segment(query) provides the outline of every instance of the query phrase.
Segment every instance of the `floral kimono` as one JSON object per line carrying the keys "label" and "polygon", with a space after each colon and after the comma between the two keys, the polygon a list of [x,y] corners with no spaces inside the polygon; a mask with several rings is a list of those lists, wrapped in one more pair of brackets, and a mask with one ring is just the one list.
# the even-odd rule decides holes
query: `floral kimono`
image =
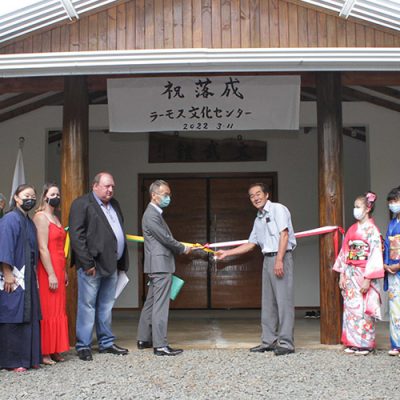
{"label": "floral kimono", "polygon": [[[385,273],[385,283],[384,287],[385,291],[388,290],[390,319],[390,340],[392,349],[400,349],[400,270],[395,274]],[[388,228],[385,241],[384,260],[385,264],[389,265],[398,264],[400,261],[400,222],[396,217],[390,221]]]}
{"label": "floral kimono", "polygon": [[[381,235],[373,220],[371,219],[362,224],[358,223],[351,226],[345,236],[340,253],[333,267],[334,271],[342,273],[345,280],[345,288],[342,292],[344,303],[343,318],[342,343],[348,347],[364,348],[371,349],[375,348],[375,319],[381,319],[380,300],[379,288],[376,283],[376,279],[383,278],[384,274]],[[364,279],[371,279],[370,287],[367,293],[363,294],[360,291]]]}

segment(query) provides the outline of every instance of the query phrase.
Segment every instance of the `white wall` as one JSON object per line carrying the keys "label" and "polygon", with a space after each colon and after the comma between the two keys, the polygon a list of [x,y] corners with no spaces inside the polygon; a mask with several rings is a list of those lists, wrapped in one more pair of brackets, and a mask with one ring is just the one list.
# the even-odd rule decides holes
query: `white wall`
{"label": "white wall", "polygon": [[[299,231],[318,227],[317,144],[316,129],[307,134],[301,133],[239,132],[246,139],[268,140],[268,158],[266,162],[224,163],[184,163],[185,172],[255,172],[278,171],[279,201],[288,206],[291,211],[295,230]],[[351,213],[354,196],[370,188],[378,193],[379,202],[376,212],[376,219],[383,229],[388,219],[384,199],[390,187],[398,185],[396,171],[399,161],[394,157],[398,141],[396,135],[400,122],[400,114],[362,103],[344,103],[344,125],[368,125],[370,145],[369,158],[366,144],[345,136],[345,200],[346,214]],[[90,108],[90,130],[100,130],[90,135],[90,177],[100,170],[111,170],[117,183],[116,195],[124,210],[127,231],[133,234],[137,232],[137,173],[182,172],[182,164],[147,164],[148,149],[147,134],[105,134],[99,131],[108,128],[107,106],[99,105]],[[19,136],[26,137],[24,156],[27,180],[40,188],[45,178],[46,132],[50,129],[60,129],[62,124],[62,107],[46,107],[13,120],[0,124],[0,192],[9,195]],[[319,304],[318,251],[318,238],[305,238],[300,240],[296,254],[296,278],[295,301],[297,306],[313,306]],[[136,244],[130,246],[131,264],[131,281],[118,303],[117,307],[138,307]],[[316,108],[314,103],[309,102],[301,104],[301,126],[316,126]],[[232,137],[238,133],[225,132],[223,137]],[[212,133],[201,133],[202,137],[211,137]],[[369,174],[372,180],[368,186]]]}

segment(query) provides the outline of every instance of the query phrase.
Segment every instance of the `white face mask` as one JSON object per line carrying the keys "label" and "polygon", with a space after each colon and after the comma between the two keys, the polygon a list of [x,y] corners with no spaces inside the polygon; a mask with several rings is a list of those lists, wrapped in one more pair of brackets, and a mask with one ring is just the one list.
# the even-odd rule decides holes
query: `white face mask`
{"label": "white face mask", "polygon": [[391,203],[390,205],[389,203],[389,208],[391,212],[395,214],[399,214],[400,212],[400,204],[398,203]]}
{"label": "white face mask", "polygon": [[364,217],[364,213],[362,209],[360,208],[354,208],[353,211],[353,215],[355,219],[360,220]]}

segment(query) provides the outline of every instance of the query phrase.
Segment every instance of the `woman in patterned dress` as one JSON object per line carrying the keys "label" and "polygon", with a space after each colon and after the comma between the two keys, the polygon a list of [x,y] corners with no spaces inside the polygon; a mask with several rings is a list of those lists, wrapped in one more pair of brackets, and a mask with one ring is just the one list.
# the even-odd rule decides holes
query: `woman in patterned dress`
{"label": "woman in patterned dress", "polygon": [[381,318],[380,305],[380,294],[376,279],[384,277],[381,235],[373,220],[370,216],[373,211],[376,199],[376,195],[370,191],[357,197],[354,204],[353,216],[358,221],[350,227],[345,236],[340,253],[332,269],[340,273],[339,285],[341,289],[344,302],[343,317],[342,342],[345,347],[345,354],[366,355],[375,350],[375,320]]}

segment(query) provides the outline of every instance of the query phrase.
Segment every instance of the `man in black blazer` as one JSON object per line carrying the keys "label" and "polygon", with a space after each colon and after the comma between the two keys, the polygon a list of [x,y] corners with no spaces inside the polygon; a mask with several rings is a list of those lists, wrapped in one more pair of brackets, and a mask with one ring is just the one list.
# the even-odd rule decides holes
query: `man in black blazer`
{"label": "man in black blazer", "polygon": [[154,347],[154,354],[160,356],[174,356],[180,354],[184,350],[169,347],[167,339],[167,331],[172,275],[175,271],[175,254],[189,253],[191,249],[174,239],[171,232],[162,215],[163,209],[168,206],[171,198],[171,191],[168,183],[162,180],[157,180],[151,184],[149,191],[151,200],[144,213],[142,220],[142,228],[144,239],[144,271],[149,277],[149,287],[147,297],[141,313],[138,329],[138,348],[142,349]]}
{"label": "man in black blazer", "polygon": [[76,333],[77,338],[76,349],[81,360],[88,361],[92,360],[91,347],[93,328],[96,328],[97,339],[100,353],[110,353],[118,355],[127,355],[128,350],[115,345],[111,327],[112,313],[118,276],[118,271],[127,271],[129,266],[127,245],[123,225],[123,217],[119,204],[113,197],[115,184],[112,175],[106,172],[101,172],[95,176],[93,181],[92,192],[78,198],[72,202],[69,219],[69,231],[72,253],[77,270],[78,282],[78,299]]}

